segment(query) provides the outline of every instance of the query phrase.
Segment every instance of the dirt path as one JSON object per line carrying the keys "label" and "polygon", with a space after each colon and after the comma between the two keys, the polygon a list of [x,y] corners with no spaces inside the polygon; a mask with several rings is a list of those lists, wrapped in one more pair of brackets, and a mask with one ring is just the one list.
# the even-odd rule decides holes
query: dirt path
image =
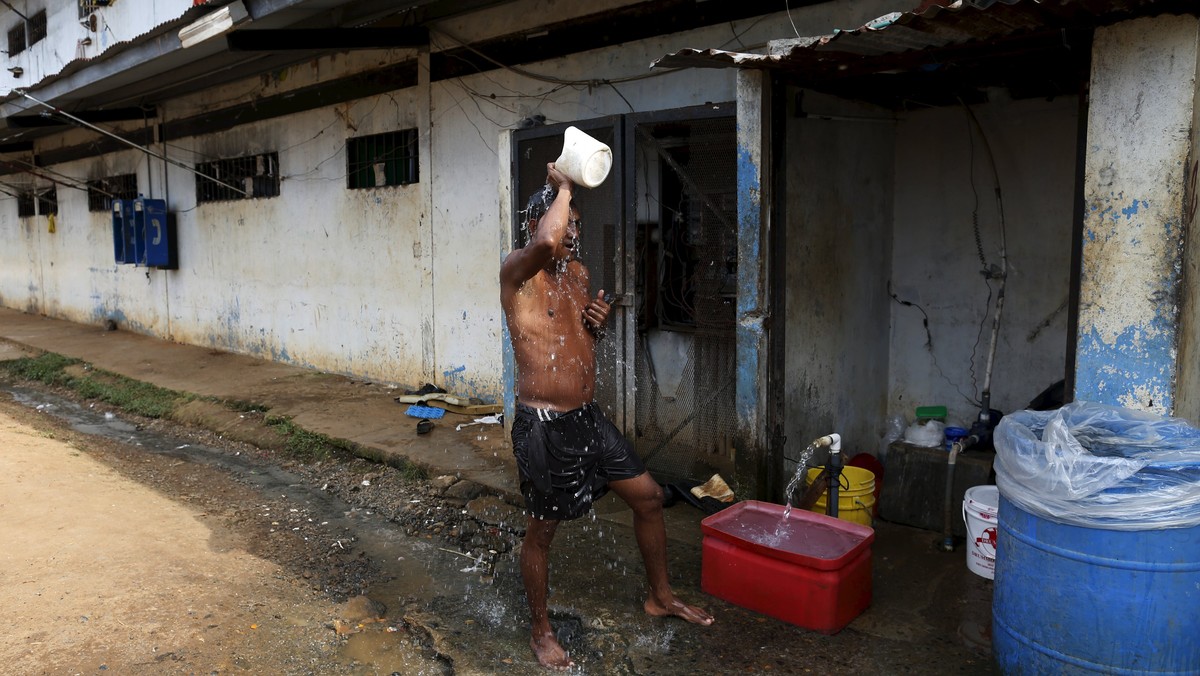
{"label": "dirt path", "polygon": [[[223,472],[166,456],[140,452],[100,438],[77,434],[51,418],[9,401],[0,400],[0,607],[6,610],[0,617],[0,672],[31,674],[118,673],[350,673],[356,671],[338,655],[340,641],[332,627],[341,610],[323,587],[318,545],[289,527],[298,510],[277,504]],[[279,561],[298,564],[287,570]]]}

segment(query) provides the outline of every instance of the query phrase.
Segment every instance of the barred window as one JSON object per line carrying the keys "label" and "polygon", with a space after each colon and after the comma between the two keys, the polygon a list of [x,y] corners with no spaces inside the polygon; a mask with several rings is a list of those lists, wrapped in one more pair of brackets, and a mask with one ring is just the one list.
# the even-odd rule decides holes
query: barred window
{"label": "barred window", "polygon": [[47,14],[45,8],[30,17],[28,27],[28,43],[30,47],[46,37],[47,33]]}
{"label": "barred window", "polygon": [[23,22],[9,29],[8,34],[8,56],[13,57],[26,49],[26,40],[25,23]]}
{"label": "barred window", "polygon": [[100,7],[106,7],[111,4],[111,0],[78,0],[78,8],[79,12],[78,17],[83,20],[93,13]]}
{"label": "barred window", "polygon": [[244,199],[260,197],[277,197],[280,193],[280,182],[277,153],[264,154],[202,163],[197,165],[196,187],[198,203]]}
{"label": "barred window", "polygon": [[26,217],[31,217],[36,215],[36,201],[34,192],[30,191],[24,191],[18,195],[17,200],[18,216],[23,218]]}
{"label": "barred window", "polygon": [[88,212],[105,212],[110,211],[113,199],[132,200],[138,197],[136,174],[125,174],[88,181]]}
{"label": "barred window", "polygon": [[39,190],[37,194],[37,207],[39,215],[58,214],[57,196],[56,187],[52,186],[45,189]]}
{"label": "barred window", "polygon": [[348,188],[357,189],[410,184],[418,182],[418,149],[416,128],[349,139],[347,146],[347,164]]}

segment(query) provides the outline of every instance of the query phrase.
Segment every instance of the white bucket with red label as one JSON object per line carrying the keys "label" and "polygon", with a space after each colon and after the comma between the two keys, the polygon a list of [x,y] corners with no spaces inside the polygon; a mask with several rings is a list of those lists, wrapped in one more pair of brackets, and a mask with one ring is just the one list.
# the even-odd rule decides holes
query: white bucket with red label
{"label": "white bucket with red label", "polygon": [[994,579],[997,540],[999,495],[997,487],[993,485],[983,485],[970,488],[965,492],[963,507],[963,516],[967,534],[966,551],[967,566],[970,571],[988,579]]}

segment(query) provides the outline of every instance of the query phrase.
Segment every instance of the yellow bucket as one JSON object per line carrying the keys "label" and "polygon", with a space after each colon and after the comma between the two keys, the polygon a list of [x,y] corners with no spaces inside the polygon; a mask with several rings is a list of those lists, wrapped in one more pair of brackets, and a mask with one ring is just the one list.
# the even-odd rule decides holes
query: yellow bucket
{"label": "yellow bucket", "polygon": [[[872,526],[876,499],[874,494],[875,486],[875,475],[868,470],[859,467],[845,466],[842,471],[838,496],[838,518],[870,527]],[[826,489],[810,510],[824,515],[827,511],[828,489]],[[806,485],[811,485],[824,468],[817,467],[808,469]]]}

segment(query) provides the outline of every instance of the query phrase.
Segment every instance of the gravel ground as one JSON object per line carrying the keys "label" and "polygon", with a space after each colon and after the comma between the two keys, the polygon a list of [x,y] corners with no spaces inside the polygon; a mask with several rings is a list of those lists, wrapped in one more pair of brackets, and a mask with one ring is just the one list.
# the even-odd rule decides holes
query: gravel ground
{"label": "gravel ground", "polygon": [[[306,628],[305,655],[294,646],[262,649],[261,655],[279,654],[269,668],[285,673],[393,673],[381,668],[396,636],[408,640],[410,655],[390,660],[400,673],[456,673],[446,656],[437,651],[437,638],[411,618],[426,616],[432,589],[419,588],[378,601],[393,580],[407,573],[396,568],[395,559],[438,559],[442,569],[460,570],[465,563],[488,585],[498,560],[511,553],[522,537],[520,510],[485,492],[482,486],[448,476],[416,479],[404,471],[338,451],[320,462],[298,462],[283,452],[227,439],[211,430],[162,419],[139,418],[79,399],[68,390],[20,383],[25,391],[74,402],[89,416],[126,424],[141,437],[160,439],[166,451],[141,448],[143,442],[117,441],[71,430],[59,416],[64,405],[42,404],[27,415],[48,433],[68,440],[127,478],[162,492],[173,500],[198,510],[228,536],[229,544],[287,570],[290,584],[326,599],[340,609]],[[200,667],[204,662],[186,661],[175,666]],[[5,402],[5,409],[19,411],[22,406]],[[399,537],[399,545],[389,550],[384,546]]]}

